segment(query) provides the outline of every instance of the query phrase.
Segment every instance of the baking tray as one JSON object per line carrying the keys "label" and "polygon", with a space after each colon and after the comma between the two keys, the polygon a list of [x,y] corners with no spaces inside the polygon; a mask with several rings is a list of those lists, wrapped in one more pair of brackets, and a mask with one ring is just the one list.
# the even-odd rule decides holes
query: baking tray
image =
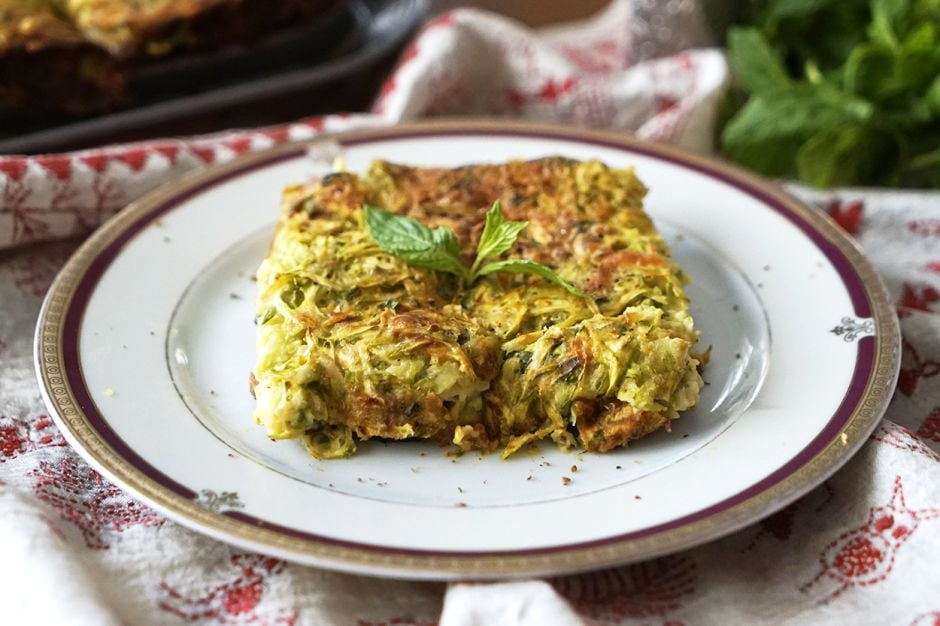
{"label": "baking tray", "polygon": [[427,0],[346,0],[310,25],[279,33],[249,47],[232,49],[209,54],[180,57],[145,66],[128,77],[128,86],[135,99],[132,107],[81,120],[60,115],[31,115],[0,108],[0,153],[31,154],[79,149],[103,144],[163,136],[211,132],[236,127],[269,125],[319,113],[365,109],[408,36],[420,25],[427,13]]}

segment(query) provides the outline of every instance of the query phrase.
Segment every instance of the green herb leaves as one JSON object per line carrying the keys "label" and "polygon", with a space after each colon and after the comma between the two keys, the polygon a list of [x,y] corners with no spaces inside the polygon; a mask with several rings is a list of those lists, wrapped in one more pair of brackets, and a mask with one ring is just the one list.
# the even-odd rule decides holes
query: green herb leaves
{"label": "green herb leaves", "polygon": [[461,259],[457,238],[451,230],[441,227],[433,230],[413,219],[396,215],[383,209],[366,205],[363,210],[365,223],[370,235],[382,250],[397,257],[413,266],[456,274],[465,280],[469,274]]}
{"label": "green herb leaves", "polygon": [[937,166],[940,149],[940,1],[928,0],[767,0],[750,27],[730,29],[728,36],[729,57],[741,86],[749,93],[747,101],[728,122],[722,133],[722,149],[729,157],[761,173],[776,176],[796,176],[815,186],[852,185],[895,185],[940,188],[940,170]]}
{"label": "green herb leaves", "polygon": [[518,222],[506,221],[498,199],[487,213],[485,224],[477,250],[477,254],[471,271],[476,272],[480,265],[485,259],[499,255],[510,249],[515,242],[519,234],[527,227],[528,223],[523,221]]}
{"label": "green herb leaves", "polygon": [[583,297],[587,297],[587,294],[561,278],[555,271],[548,267],[530,260],[520,259],[508,259],[487,264],[482,267],[477,275],[487,275],[495,272],[524,273],[534,274],[560,285],[573,294]]}
{"label": "green herb leaves", "polygon": [[733,58],[738,80],[749,92],[764,93],[786,89],[792,85],[791,81],[779,59],[761,34],[754,29],[733,29],[728,34],[729,53]]}
{"label": "green herb leaves", "polygon": [[363,210],[365,224],[370,236],[383,251],[417,267],[450,273],[458,276],[464,286],[469,286],[480,276],[501,272],[534,274],[560,285],[573,294],[584,297],[588,295],[563,279],[551,268],[527,259],[510,259],[483,264],[487,259],[501,255],[512,247],[519,235],[527,226],[527,222],[507,221],[500,204],[497,200],[486,215],[486,223],[478,245],[476,257],[469,269],[461,259],[458,241],[453,231],[443,227],[432,229],[409,217],[398,215],[377,207],[366,205]]}

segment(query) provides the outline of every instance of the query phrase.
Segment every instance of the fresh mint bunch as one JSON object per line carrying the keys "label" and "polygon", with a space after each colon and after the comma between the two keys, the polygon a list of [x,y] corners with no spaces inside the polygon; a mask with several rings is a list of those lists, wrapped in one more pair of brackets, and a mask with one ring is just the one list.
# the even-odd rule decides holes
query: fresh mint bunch
{"label": "fresh mint bunch", "polygon": [[442,227],[432,229],[412,218],[395,214],[381,208],[367,205],[363,208],[365,224],[370,236],[383,251],[417,267],[450,273],[458,276],[465,287],[472,285],[479,276],[500,272],[535,274],[561,286],[576,295],[586,298],[587,294],[566,281],[549,267],[527,259],[509,259],[490,262],[486,260],[502,255],[511,248],[520,234],[527,226],[527,222],[506,220],[498,199],[488,212],[474,262],[468,267],[461,258],[458,239],[452,230]]}
{"label": "fresh mint bunch", "polygon": [[940,0],[752,0],[751,26],[734,28],[728,33],[728,52],[739,83],[748,93],[747,100],[726,125],[722,134],[722,150],[732,159],[765,175],[795,177],[815,186],[869,185],[940,187]]}

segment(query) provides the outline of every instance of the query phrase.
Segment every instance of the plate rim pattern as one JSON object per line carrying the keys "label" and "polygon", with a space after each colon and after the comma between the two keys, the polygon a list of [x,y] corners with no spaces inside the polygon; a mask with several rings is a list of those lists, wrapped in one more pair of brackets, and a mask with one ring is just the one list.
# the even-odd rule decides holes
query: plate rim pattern
{"label": "plate rim pattern", "polygon": [[[671,146],[646,142],[625,134],[534,123],[471,119],[449,119],[323,135],[310,141],[283,145],[188,174],[145,195],[112,218],[81,245],[52,284],[41,309],[35,335],[35,365],[45,405],[70,444],[103,475],[170,518],[197,531],[237,545],[303,563],[359,573],[421,579],[486,578],[567,573],[647,559],[694,546],[731,533],[791,503],[830,476],[854,455],[877,425],[891,398],[900,365],[900,326],[884,284],[855,241],[841,231],[827,215],[804,204],[765,180],[711,157],[692,154]],[[161,474],[111,431],[84,385],[78,351],[78,335],[84,310],[96,280],[130,240],[153,220],[203,190],[251,171],[302,155],[310,146],[327,140],[349,145],[418,137],[457,135],[539,137],[604,146],[665,160],[718,179],[754,197],[798,226],[832,262],[849,291],[856,317],[873,319],[873,334],[858,338],[856,368],[841,404],[817,437],[787,463],[745,490],[709,507],[653,527],[583,543],[504,552],[425,551],[356,543],[274,525],[234,509],[205,508],[197,493]]]}

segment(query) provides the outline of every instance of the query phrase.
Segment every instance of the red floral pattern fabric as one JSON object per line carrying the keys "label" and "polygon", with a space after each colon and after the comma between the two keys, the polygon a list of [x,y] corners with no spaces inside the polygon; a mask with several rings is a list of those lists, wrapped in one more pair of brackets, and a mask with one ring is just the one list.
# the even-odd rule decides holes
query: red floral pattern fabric
{"label": "red floral pattern fabric", "polygon": [[[182,528],[125,494],[77,457],[55,427],[41,401],[32,366],[32,334],[44,292],[81,237],[146,191],[187,171],[284,142],[307,139],[320,133],[436,115],[487,114],[636,131],[641,137],[709,150],[717,104],[729,76],[723,56],[716,50],[692,50],[659,57],[647,45],[675,25],[665,21],[644,32],[636,22],[652,10],[642,0],[620,0],[590,22],[537,34],[509,21],[476,11],[458,10],[431,21],[404,52],[370,115],[315,117],[279,127],[184,139],[170,139],[41,157],[0,156],[0,247],[16,248],[0,253],[0,556],[0,623],[169,624],[284,626],[339,624],[412,626],[490,624],[638,624],[661,625],[747,623],[895,623],[921,626],[940,623],[940,338],[940,195],[927,193],[841,190],[825,194],[792,185],[791,192],[816,205],[858,240],[884,277],[901,319],[904,343],[899,384],[885,420],[846,468],[793,505],[726,538],[686,552],[624,567],[541,581],[450,585],[371,579],[316,570],[240,551]],[[683,8],[683,21],[696,14]]]}

